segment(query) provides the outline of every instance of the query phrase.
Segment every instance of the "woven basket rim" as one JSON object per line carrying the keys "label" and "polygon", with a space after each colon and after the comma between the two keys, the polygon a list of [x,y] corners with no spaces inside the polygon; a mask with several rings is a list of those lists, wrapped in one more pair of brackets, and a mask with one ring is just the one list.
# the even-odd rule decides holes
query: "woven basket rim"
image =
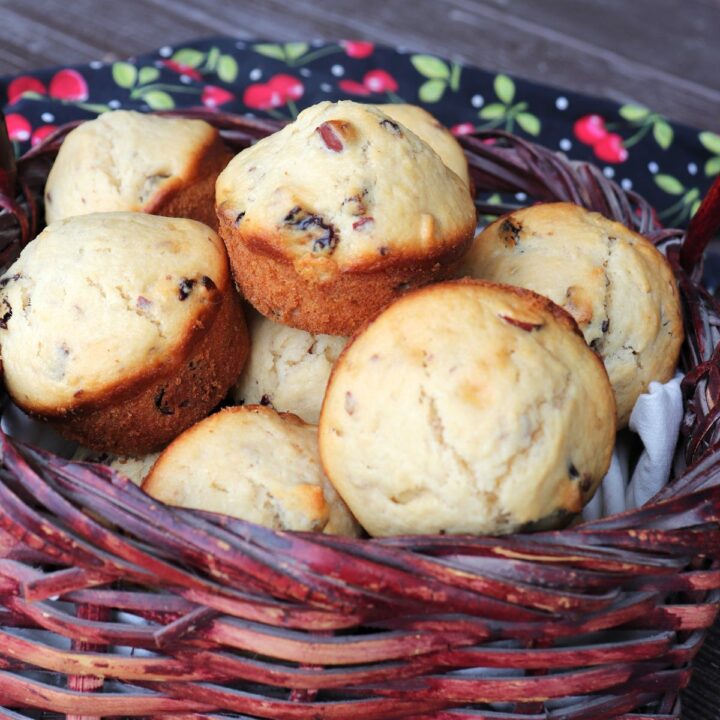
{"label": "woven basket rim", "polygon": [[[470,700],[520,702],[525,712],[551,698],[578,695],[576,712],[614,718],[653,702],[655,716],[678,714],[677,691],[688,683],[688,665],[715,615],[720,597],[720,429],[720,358],[715,348],[720,334],[720,306],[699,284],[698,264],[718,221],[718,182],[686,232],[660,228],[651,206],[638,194],[624,190],[589,163],[577,162],[501,130],[462,137],[476,191],[525,192],[530,199],[572,201],[626,223],[664,249],[679,281],[688,337],[683,352],[685,417],[683,432],[688,470],[645,507],[560,531],[501,537],[415,536],[361,540],[272,530],[224,516],[163,506],[109,468],[69,462],[0,433],[0,549],[0,603],[0,690],[14,702],[35,692],[40,707],[63,711],[71,700],[82,715],[184,713],[195,718],[226,710],[262,717],[335,718],[443,717],[442,709],[463,708]],[[3,668],[3,637],[19,654],[31,652],[6,630],[19,620],[68,637],[89,674],[106,663],[132,686],[137,670],[100,649],[131,635],[132,645],[165,651],[168,664],[154,663],[143,677],[162,677],[162,688],[148,680],[153,697],[135,693],[123,708],[85,674],[72,674],[69,651],[39,666],[66,677],[71,695]],[[64,126],[18,160],[18,197],[0,185],[0,262],[3,266],[40,227],[40,190],[50,161],[72,125]],[[280,127],[278,123],[211,111],[175,111],[167,114],[208,119],[235,151]],[[471,667],[481,661],[525,669],[524,679],[455,679],[441,669]],[[106,620],[118,609],[134,610],[155,625],[118,634]],[[236,677],[259,677],[264,692],[240,699],[223,686],[231,667]],[[650,635],[605,643],[600,651],[589,637],[609,630]],[[115,589],[118,579],[142,589],[155,588],[169,611],[137,591]],[[239,654],[220,660],[217,650],[247,651],[249,642],[263,658],[259,666]],[[53,606],[56,595],[76,603],[77,619]],[[477,202],[480,213],[511,211],[515,205]],[[534,676],[553,657],[562,675]],[[296,689],[280,700],[266,689],[273,685]],[[503,638],[527,649],[503,650]],[[192,658],[205,647],[205,664]],[[36,570],[37,562],[61,569]]]}

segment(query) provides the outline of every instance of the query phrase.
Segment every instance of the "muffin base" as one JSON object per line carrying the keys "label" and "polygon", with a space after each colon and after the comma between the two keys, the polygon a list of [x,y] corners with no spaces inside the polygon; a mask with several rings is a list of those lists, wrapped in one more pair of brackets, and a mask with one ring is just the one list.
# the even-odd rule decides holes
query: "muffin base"
{"label": "muffin base", "polygon": [[55,430],[64,437],[77,441],[93,450],[110,452],[120,455],[140,455],[160,450],[180,433],[205,416],[223,399],[241,371],[249,352],[248,332],[239,298],[232,290],[227,290],[215,315],[204,320],[205,327],[197,339],[192,339],[167,362],[160,373],[141,379],[107,402],[95,401],[87,406],[80,406],[60,416],[39,415],[26,408],[30,414],[49,421]]}
{"label": "muffin base", "polygon": [[187,179],[152,197],[142,210],[147,213],[169,217],[187,218],[199,221],[218,231],[218,222],[215,210],[215,184],[218,176],[233,157],[218,135],[211,144],[198,154],[195,165]]}
{"label": "muffin base", "polygon": [[432,257],[404,261],[382,267],[340,272],[322,282],[300,275],[289,260],[264,253],[248,246],[238,235],[237,231],[226,217],[220,213],[220,235],[226,244],[235,281],[242,295],[262,314],[274,321],[313,333],[348,336],[392,301],[411,289],[453,277],[461,258],[472,240],[472,236],[441,254]]}

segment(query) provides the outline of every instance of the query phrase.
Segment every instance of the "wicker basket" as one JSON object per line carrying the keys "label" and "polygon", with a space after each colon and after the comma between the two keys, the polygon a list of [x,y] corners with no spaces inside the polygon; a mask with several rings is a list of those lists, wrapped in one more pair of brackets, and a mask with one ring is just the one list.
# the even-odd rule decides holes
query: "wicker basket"
{"label": "wicker basket", "polygon": [[[720,596],[720,349],[720,306],[698,283],[698,263],[720,216],[720,183],[716,183],[687,232],[660,229],[650,206],[638,195],[622,190],[591,165],[573,162],[507,133],[491,132],[463,138],[477,192],[523,192],[535,200],[571,200],[632,226],[665,249],[677,275],[683,299],[687,337],[682,356],[686,413],[681,440],[689,468],[644,508],[563,531],[501,538],[430,536],[361,540],[302,533],[280,533],[223,516],[162,506],[109,468],[72,463],[0,434],[0,718],[65,714],[68,718],[125,717],[331,719],[499,720],[679,717],[679,691],[689,683],[691,663],[717,613]],[[16,175],[6,152],[0,187],[0,262],[5,267],[38,228],[40,191],[51,160],[68,129],[64,128],[18,161]],[[277,124],[210,112],[206,115],[235,150],[276,129]],[[512,207],[479,204],[480,212],[499,212]]]}

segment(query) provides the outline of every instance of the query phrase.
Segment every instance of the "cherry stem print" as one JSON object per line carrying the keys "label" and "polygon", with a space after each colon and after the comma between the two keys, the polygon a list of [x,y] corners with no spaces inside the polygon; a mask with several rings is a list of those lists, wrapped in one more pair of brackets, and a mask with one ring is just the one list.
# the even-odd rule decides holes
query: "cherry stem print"
{"label": "cherry stem print", "polygon": [[298,114],[298,110],[297,106],[293,100],[289,98],[286,104],[290,113],[292,118],[296,118]]}
{"label": "cherry stem print", "polygon": [[634,145],[641,141],[648,133],[651,129],[652,125],[647,124],[642,126],[640,130],[629,138],[622,141],[625,148],[630,148]]}
{"label": "cherry stem print", "polygon": [[623,142],[625,148],[629,148],[641,140],[651,129],[655,140],[661,149],[666,150],[671,146],[674,138],[674,131],[668,122],[660,115],[642,106],[629,104],[619,108],[618,113],[630,126],[640,128],[640,131]]}
{"label": "cherry stem print", "polygon": [[289,60],[286,64],[290,67],[294,67],[306,64],[327,56],[343,51],[342,47],[338,46],[329,46],[309,53],[296,60]]}
{"label": "cherry stem print", "polygon": [[420,75],[428,79],[419,87],[418,96],[421,101],[427,103],[432,103],[440,101],[448,87],[455,93],[459,88],[460,76],[462,69],[458,63],[450,63],[431,55],[412,55],[411,62]]}
{"label": "cherry stem print", "polygon": [[134,89],[130,92],[130,98],[134,99],[141,98],[145,93],[153,91],[164,91],[176,93],[200,94],[203,90],[198,87],[191,87],[183,85],[175,85],[163,83],[157,83]]}
{"label": "cherry stem print", "polygon": [[339,45],[331,45],[320,48],[314,51],[308,52],[310,46],[306,43],[291,42],[283,44],[261,43],[253,45],[252,49],[256,52],[266,57],[284,62],[289,67],[297,67],[309,63],[326,56],[343,52],[343,47]]}
{"label": "cherry stem print", "polygon": [[489,122],[477,127],[482,130],[493,129],[503,125],[505,130],[512,132],[516,123],[525,132],[534,136],[539,135],[541,128],[541,122],[538,117],[527,111],[528,103],[523,101],[513,104],[516,92],[515,82],[507,75],[497,75],[494,82],[494,89],[499,102],[490,103],[482,108],[478,114],[480,118]]}
{"label": "cherry stem print", "polygon": [[689,217],[693,216],[700,206],[700,190],[696,187],[687,189],[676,177],[665,174],[655,175],[655,184],[664,192],[670,195],[678,196],[678,200],[660,213],[658,217],[671,227],[677,227]]}
{"label": "cherry stem print", "polygon": [[720,174],[720,135],[714,133],[709,131],[700,132],[698,138],[703,146],[712,156],[705,161],[704,172],[707,177],[713,177]]}

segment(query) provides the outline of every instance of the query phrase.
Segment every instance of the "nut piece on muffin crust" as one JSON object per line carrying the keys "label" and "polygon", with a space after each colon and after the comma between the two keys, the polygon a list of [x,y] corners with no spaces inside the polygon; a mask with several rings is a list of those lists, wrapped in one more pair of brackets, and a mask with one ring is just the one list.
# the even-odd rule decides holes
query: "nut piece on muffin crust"
{"label": "nut piece on muffin crust", "polygon": [[167,216],[195,219],[217,229],[217,219],[214,209],[214,187],[217,176],[231,158],[216,129],[202,120],[162,117],[131,111],[117,111],[104,114],[75,128],[65,139],[49,174],[45,190],[45,212],[48,225],[68,217],[98,212],[135,211]]}
{"label": "nut piece on muffin crust", "polygon": [[238,376],[248,352],[248,337],[241,306],[232,284],[225,249],[215,232],[199,222],[134,213],[108,213],[73,217],[48,226],[25,250],[0,280],[0,304],[4,309],[0,333],[7,391],[18,406],[30,414],[52,422],[58,432],[91,448],[126,455],[144,454],[160,448],[215,407]]}
{"label": "nut piece on muffin crust", "polygon": [[308,423],[317,424],[325,391],[332,367],[347,342],[347,338],[321,334],[313,334],[273,322],[251,309],[248,315],[248,325],[250,337],[250,354],[245,367],[232,393],[237,404],[258,404],[269,405],[279,411],[293,413]]}
{"label": "nut piece on muffin crust", "polygon": [[470,189],[471,181],[467,159],[461,146],[451,132],[430,113],[416,105],[400,103],[389,103],[377,105],[380,110],[412,131],[422,140],[426,142],[440,157],[448,168],[457,174]]}
{"label": "nut piece on muffin crust", "polygon": [[645,238],[623,225],[570,203],[552,203],[532,206],[500,218],[479,234],[463,262],[461,273],[477,278],[520,286],[549,297],[574,317],[589,344],[604,361],[616,398],[619,428],[626,426],[637,398],[647,390],[651,381],[667,382],[675,372],[684,335],[679,294],[674,276],[664,256]]}
{"label": "nut piece on muffin crust", "polygon": [[162,453],[144,483],[143,488],[147,493],[167,504],[222,513],[279,530],[316,531],[332,534],[359,535],[359,526],[322,472],[317,451],[317,428],[304,422],[292,414],[280,414],[265,406],[251,405],[227,408],[205,419],[182,434]]}
{"label": "nut piece on muffin crust", "polygon": [[266,317],[314,333],[347,335],[403,291],[451,275],[475,232],[475,207],[466,185],[423,140],[374,106],[345,101],[336,103],[324,102],[303,111],[293,123],[237,155],[218,178],[216,199],[221,235],[228,249],[235,279],[247,299]]}
{"label": "nut piece on muffin crust", "polygon": [[323,406],[319,428],[319,444],[323,467],[336,488],[366,530],[374,536],[433,533],[505,534],[533,525],[547,527],[564,522],[591,498],[608,469],[615,438],[615,405],[605,369],[596,354],[588,348],[571,316],[546,298],[518,288],[467,280],[436,284],[410,293],[392,304],[350,341],[334,367]]}

